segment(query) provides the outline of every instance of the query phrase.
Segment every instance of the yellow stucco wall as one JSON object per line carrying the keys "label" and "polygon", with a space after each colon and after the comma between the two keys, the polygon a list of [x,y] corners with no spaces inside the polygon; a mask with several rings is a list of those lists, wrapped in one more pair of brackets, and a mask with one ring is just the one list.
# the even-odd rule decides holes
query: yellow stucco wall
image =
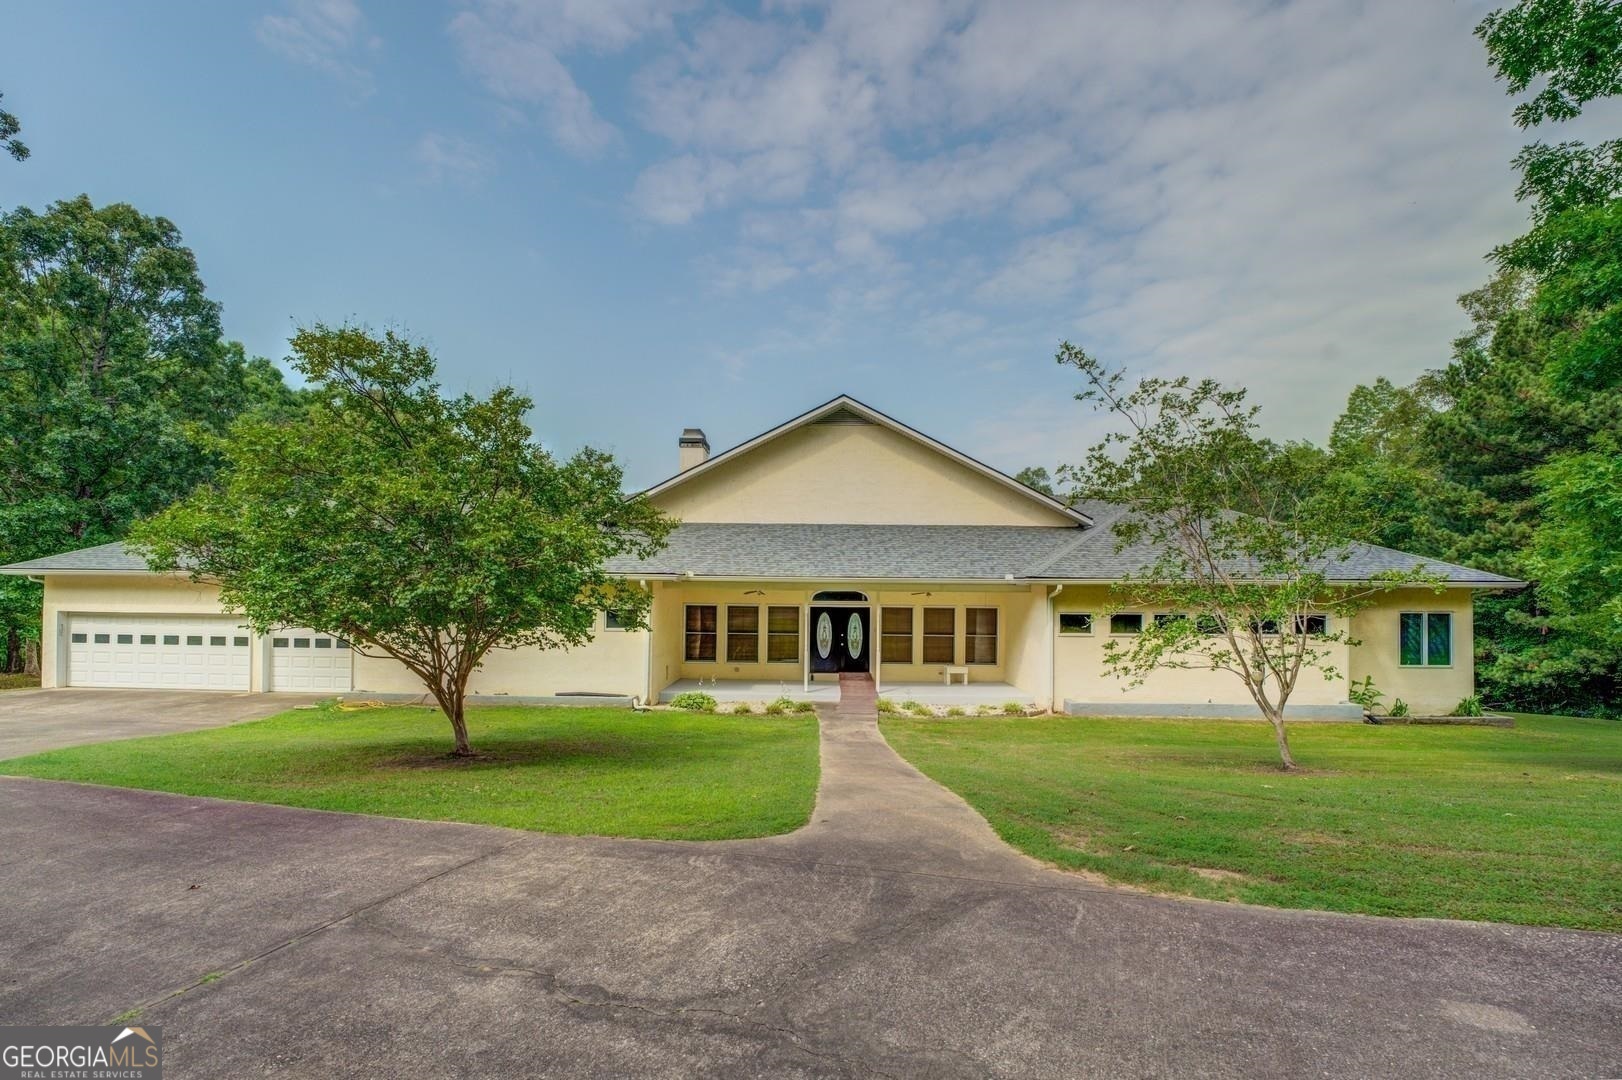
{"label": "yellow stucco wall", "polygon": [[[1473,593],[1466,589],[1448,589],[1438,594],[1434,589],[1406,589],[1381,597],[1378,603],[1358,613],[1353,621],[1351,634],[1363,644],[1353,650],[1349,669],[1354,682],[1371,676],[1389,708],[1399,697],[1407,703],[1414,714],[1444,714],[1450,712],[1462,699],[1474,693],[1473,668]],[[1453,640],[1452,663],[1444,667],[1405,667],[1400,664],[1399,643],[1399,617],[1401,612],[1446,612],[1452,614]]]}
{"label": "yellow stucco wall", "polygon": [[810,424],[779,437],[653,498],[656,505],[687,522],[943,524],[1060,526],[1074,524],[1070,518],[903,435],[877,424]]}

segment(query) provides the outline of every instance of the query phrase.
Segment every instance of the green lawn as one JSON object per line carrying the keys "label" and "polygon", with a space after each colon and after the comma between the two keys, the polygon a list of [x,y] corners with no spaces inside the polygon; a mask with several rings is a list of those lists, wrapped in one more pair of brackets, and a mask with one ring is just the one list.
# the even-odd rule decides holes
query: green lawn
{"label": "green lawn", "polygon": [[1622,722],[1557,717],[1518,717],[1515,729],[1296,723],[1291,728],[1292,749],[1306,773],[1279,772],[1270,729],[1263,723],[1069,718],[941,720],[884,719],[883,732],[900,754],[974,805],[1009,843],[1042,860],[1166,892],[1298,908],[1622,930]]}
{"label": "green lawn", "polygon": [[223,728],[73,748],[0,762],[0,773],[121,786],[339,811],[486,824],[557,833],[669,839],[720,839],[768,835],[793,830],[810,819],[818,776],[817,727],[815,717],[719,716],[612,709],[503,706],[470,708],[468,718],[476,760],[450,759],[451,727],[438,711],[401,707],[345,712],[330,708],[290,711],[270,718]]}
{"label": "green lawn", "polygon": [[36,688],[40,686],[40,677],[36,675],[28,675],[17,673],[0,673],[0,691],[6,690]]}

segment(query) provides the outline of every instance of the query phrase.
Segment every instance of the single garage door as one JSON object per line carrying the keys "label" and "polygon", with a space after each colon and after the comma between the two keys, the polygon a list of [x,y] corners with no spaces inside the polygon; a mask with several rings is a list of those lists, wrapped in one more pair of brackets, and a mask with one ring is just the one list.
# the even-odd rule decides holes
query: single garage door
{"label": "single garage door", "polygon": [[249,632],[227,617],[76,615],[68,616],[67,684],[72,686],[233,690],[246,691],[249,687],[251,640]]}
{"label": "single garage door", "polygon": [[352,651],[347,643],[341,639],[305,628],[288,628],[275,631],[271,636],[269,687],[274,691],[320,692],[328,691],[348,692],[352,685]]}

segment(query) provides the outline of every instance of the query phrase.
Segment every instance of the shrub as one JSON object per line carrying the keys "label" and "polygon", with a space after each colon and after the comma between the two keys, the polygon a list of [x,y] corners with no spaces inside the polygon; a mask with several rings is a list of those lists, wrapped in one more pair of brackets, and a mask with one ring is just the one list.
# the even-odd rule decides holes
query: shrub
{"label": "shrub", "polygon": [[1026,711],[1026,707],[1023,703],[1015,701],[1008,701],[1003,704],[1002,709],[1003,714],[1011,716],[1022,716]]}
{"label": "shrub", "polygon": [[799,714],[813,714],[815,711],[815,704],[810,701],[798,701],[791,703],[792,711]]}
{"label": "shrub", "polygon": [[1396,698],[1393,703],[1388,715],[1395,718],[1400,718],[1408,716],[1410,709],[1406,702],[1400,698]]}
{"label": "shrub", "polygon": [[1480,717],[1484,715],[1483,707],[1479,696],[1471,695],[1462,699],[1453,709],[1451,715],[1458,717]]}
{"label": "shrub", "polygon": [[966,711],[961,707],[953,706],[946,709],[945,715],[949,717],[961,717],[966,715]]}
{"label": "shrub", "polygon": [[935,715],[933,710],[930,706],[914,701],[903,702],[903,708],[914,715],[923,717]]}
{"label": "shrub", "polygon": [[878,698],[876,705],[877,713],[884,715],[894,715],[899,714],[902,710],[891,700],[884,698]]}
{"label": "shrub", "polygon": [[731,711],[734,715],[749,715],[753,714],[753,708],[751,704],[746,702],[742,702],[736,704]]}
{"label": "shrub", "polygon": [[674,707],[688,711],[711,713],[716,710],[717,704],[715,697],[705,693],[689,691],[678,695],[670,702]]}
{"label": "shrub", "polygon": [[998,712],[995,707],[988,704],[981,704],[976,709],[976,715],[981,716],[989,716],[994,715]]}
{"label": "shrub", "polygon": [[795,702],[784,695],[766,705],[764,712],[769,715],[780,715],[795,712]]}
{"label": "shrub", "polygon": [[1352,682],[1348,688],[1347,698],[1351,703],[1361,706],[1367,713],[1377,713],[1383,701],[1383,695],[1375,686],[1371,677],[1366,677],[1362,682]]}

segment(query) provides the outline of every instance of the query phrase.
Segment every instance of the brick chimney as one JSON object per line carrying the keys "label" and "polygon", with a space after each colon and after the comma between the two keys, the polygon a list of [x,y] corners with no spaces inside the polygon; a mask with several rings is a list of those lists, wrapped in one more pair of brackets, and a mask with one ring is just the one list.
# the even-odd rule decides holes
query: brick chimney
{"label": "brick chimney", "polygon": [[709,458],[710,447],[706,436],[701,428],[686,428],[679,437],[679,471],[684,472],[705,462]]}

